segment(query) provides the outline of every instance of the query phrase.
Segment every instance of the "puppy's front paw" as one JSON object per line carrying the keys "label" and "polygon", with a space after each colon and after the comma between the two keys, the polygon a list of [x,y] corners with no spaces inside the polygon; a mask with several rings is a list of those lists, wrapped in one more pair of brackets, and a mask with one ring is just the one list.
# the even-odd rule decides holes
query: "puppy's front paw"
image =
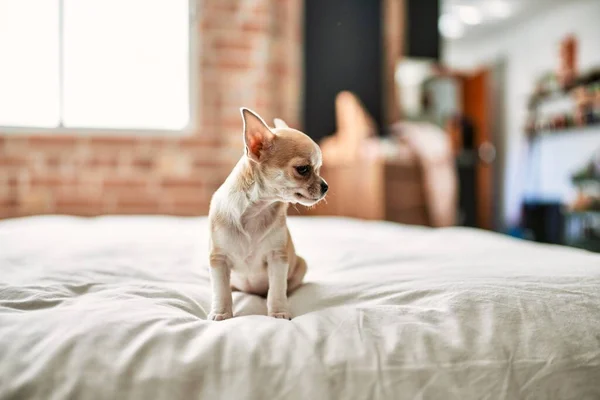
{"label": "puppy's front paw", "polygon": [[281,311],[282,310],[278,310],[276,311],[270,311],[268,312],[269,316],[279,319],[284,319],[291,320],[291,313],[285,310]]}
{"label": "puppy's front paw", "polygon": [[212,312],[208,314],[207,319],[208,320],[216,321],[220,321],[232,318],[233,316],[232,311],[219,312],[211,311]]}

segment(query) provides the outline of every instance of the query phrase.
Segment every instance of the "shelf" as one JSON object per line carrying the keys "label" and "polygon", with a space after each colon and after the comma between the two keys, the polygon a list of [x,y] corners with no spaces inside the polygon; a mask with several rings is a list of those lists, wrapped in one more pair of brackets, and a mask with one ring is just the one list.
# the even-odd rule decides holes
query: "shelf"
{"label": "shelf", "polygon": [[555,100],[569,96],[574,89],[578,87],[592,85],[600,82],[600,70],[595,70],[589,73],[578,77],[569,85],[565,88],[559,88],[554,90],[531,95],[528,101],[528,109],[530,110],[534,109],[542,103],[551,100]]}
{"label": "shelf", "polygon": [[569,97],[573,89],[573,88],[555,90],[550,92],[546,92],[542,94],[536,96],[532,96],[528,102],[528,110],[535,110],[542,103],[551,101],[556,100],[564,99],[565,97]]}
{"label": "shelf", "polygon": [[587,210],[585,211],[571,211],[565,212],[565,216],[568,217],[600,217],[600,210]]}
{"label": "shelf", "polygon": [[581,134],[595,132],[600,134],[600,122],[589,125],[583,126],[575,126],[563,129],[557,130],[545,130],[532,134],[527,135],[529,139],[533,139],[541,137],[560,136],[568,135],[573,134]]}
{"label": "shelf", "polygon": [[599,253],[600,251],[600,242],[599,240],[585,239],[583,240],[567,241],[565,244],[570,247],[572,247],[587,250],[593,252]]}

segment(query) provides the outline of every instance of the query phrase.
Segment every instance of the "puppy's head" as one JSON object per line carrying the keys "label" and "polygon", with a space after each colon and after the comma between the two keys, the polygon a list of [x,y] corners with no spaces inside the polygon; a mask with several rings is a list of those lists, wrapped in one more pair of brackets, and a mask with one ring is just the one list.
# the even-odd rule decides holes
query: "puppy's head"
{"label": "puppy's head", "polygon": [[321,150],[315,142],[302,132],[290,128],[280,119],[275,119],[275,128],[271,129],[258,114],[246,108],[240,108],[244,124],[244,137],[246,157],[254,164],[256,170],[264,184],[264,189],[268,195],[289,203],[299,203],[306,206],[312,206],[325,197],[328,187],[324,179],[320,177],[319,173],[322,163]]}

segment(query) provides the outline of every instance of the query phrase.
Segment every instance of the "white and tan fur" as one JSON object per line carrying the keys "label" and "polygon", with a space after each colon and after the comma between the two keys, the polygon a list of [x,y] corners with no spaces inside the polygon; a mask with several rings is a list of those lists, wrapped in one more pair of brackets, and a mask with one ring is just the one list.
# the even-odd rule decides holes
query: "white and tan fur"
{"label": "white and tan fur", "polygon": [[242,108],[245,153],[221,187],[213,194],[209,214],[210,236],[210,272],[213,295],[209,320],[224,320],[232,317],[232,289],[267,297],[268,315],[277,318],[290,319],[287,295],[300,286],[306,272],[306,262],[297,255],[286,222],[288,205],[297,203],[307,206],[315,204],[325,196],[328,184],[318,175],[323,159],[318,145],[302,132],[289,128],[282,120],[276,119],[274,129],[268,127],[261,117],[247,108]]}

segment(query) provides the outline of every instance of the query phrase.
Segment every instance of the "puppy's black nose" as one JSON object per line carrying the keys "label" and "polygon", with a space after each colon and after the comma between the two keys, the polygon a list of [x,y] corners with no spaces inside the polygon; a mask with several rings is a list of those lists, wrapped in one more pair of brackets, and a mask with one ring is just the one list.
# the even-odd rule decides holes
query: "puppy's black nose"
{"label": "puppy's black nose", "polygon": [[326,182],[324,181],[322,181],[321,184],[321,194],[324,195],[328,190],[328,186]]}

